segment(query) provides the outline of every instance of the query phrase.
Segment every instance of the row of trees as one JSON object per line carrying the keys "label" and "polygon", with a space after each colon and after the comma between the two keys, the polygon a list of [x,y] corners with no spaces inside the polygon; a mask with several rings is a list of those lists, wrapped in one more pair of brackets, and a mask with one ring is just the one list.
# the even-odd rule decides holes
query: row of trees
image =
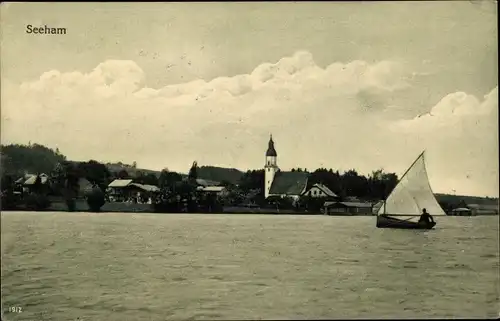
{"label": "row of trees", "polygon": [[[353,196],[366,199],[373,199],[375,200],[384,199],[396,185],[398,181],[397,175],[393,173],[386,173],[381,169],[372,172],[368,177],[359,174],[353,169],[349,170],[342,174],[331,169],[320,168],[309,174],[307,189],[318,183],[325,185],[335,193],[341,197]],[[264,179],[265,175],[264,170],[252,170],[246,172],[242,177],[238,186],[242,191],[246,192],[258,189],[262,190],[264,183]],[[299,168],[297,169],[292,169],[292,171],[304,171]]]}
{"label": "row of trees", "polygon": [[193,213],[200,212],[207,213],[223,211],[223,200],[215,194],[211,193],[204,193],[198,190],[198,186],[197,181],[199,168],[195,160],[190,169],[188,175],[185,180],[180,174],[174,172],[170,172],[166,169],[162,171],[159,178],[161,191],[154,203],[154,210],[158,212],[188,212]]}

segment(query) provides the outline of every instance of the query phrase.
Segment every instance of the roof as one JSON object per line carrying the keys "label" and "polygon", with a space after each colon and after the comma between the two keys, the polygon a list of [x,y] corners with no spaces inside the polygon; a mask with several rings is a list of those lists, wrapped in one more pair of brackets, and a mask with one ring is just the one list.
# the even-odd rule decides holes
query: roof
{"label": "roof", "polygon": [[79,188],[82,191],[91,191],[93,188],[93,184],[85,178],[84,177],[80,177],[78,182]]}
{"label": "roof", "polygon": [[452,210],[452,212],[461,211],[472,211],[468,208],[456,208]]}
{"label": "roof", "polygon": [[335,204],[339,204],[348,207],[367,208],[372,207],[372,203],[362,202],[325,202],[324,206],[327,207]]}
{"label": "roof", "polygon": [[198,187],[198,189],[204,192],[221,192],[226,189],[222,186],[208,186],[206,187]]}
{"label": "roof", "polygon": [[269,194],[272,195],[301,195],[307,186],[308,173],[304,172],[277,172],[271,186]]}
{"label": "roof", "polygon": [[109,187],[115,188],[118,187],[125,187],[132,183],[132,180],[130,179],[115,179],[115,180],[111,182],[108,186]]}
{"label": "roof", "polygon": [[494,210],[498,211],[499,209],[499,205],[497,204],[467,204],[467,206],[469,209],[486,210]]}
{"label": "roof", "polygon": [[31,177],[35,175],[31,174],[25,174],[25,175],[16,180],[15,183],[20,184],[24,184],[25,181]]}
{"label": "roof", "polygon": [[132,183],[129,185],[137,187],[145,191],[151,192],[155,192],[160,191],[160,188],[156,186],[147,184]]}
{"label": "roof", "polygon": [[325,193],[327,195],[333,197],[337,197],[339,196],[332,191],[326,186],[322,184],[317,183],[312,186],[311,189],[315,187],[319,189]]}
{"label": "roof", "polygon": [[[24,185],[31,185],[35,184],[36,178],[37,180],[37,175],[31,175],[25,182],[24,180]],[[41,184],[46,184],[48,181],[48,176],[45,174],[40,174]]]}
{"label": "roof", "polygon": [[277,155],[277,153],[274,146],[274,142],[271,134],[270,139],[268,144],[268,148],[266,152],[266,156],[272,156],[276,157]]}
{"label": "roof", "polygon": [[196,179],[196,183],[199,185],[207,187],[208,186],[215,186],[219,184],[220,183],[215,181],[204,179]]}

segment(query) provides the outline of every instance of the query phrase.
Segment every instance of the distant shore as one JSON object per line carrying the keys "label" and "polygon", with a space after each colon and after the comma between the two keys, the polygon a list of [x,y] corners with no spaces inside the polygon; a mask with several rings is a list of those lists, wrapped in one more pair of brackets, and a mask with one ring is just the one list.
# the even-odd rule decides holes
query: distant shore
{"label": "distant shore", "polygon": [[[289,209],[263,208],[259,207],[229,206],[224,206],[222,211],[217,213],[199,212],[161,212],[155,211],[152,204],[133,203],[121,202],[106,202],[101,208],[98,213],[134,213],[169,214],[232,214],[236,215],[251,214],[274,215],[310,215],[308,216],[327,215],[322,212],[318,211],[309,212],[307,211],[300,211]],[[72,213],[67,209],[67,205],[62,201],[52,201],[50,206],[46,209],[41,211],[37,211],[21,207],[19,207],[13,210],[1,210],[7,212],[65,212]],[[83,199],[78,199],[76,202],[76,207],[74,212],[87,212],[92,213],[88,206],[87,202]],[[375,214],[338,213],[338,214],[331,213],[327,216],[375,216]],[[473,216],[498,216],[498,214],[479,214]],[[446,215],[450,216],[454,215]]]}
{"label": "distant shore", "polygon": [[[204,214],[204,212],[183,212],[179,213],[175,212],[156,212],[151,204],[147,204],[118,202],[106,202],[101,208],[99,212],[102,213],[143,213],[166,214]],[[218,213],[205,213],[208,214],[249,214],[298,215],[326,215],[323,213],[315,211],[316,212],[299,211],[287,209],[266,208],[254,207],[232,206],[224,206],[222,212]],[[45,210],[37,212],[68,212],[66,204],[63,202],[52,202],[50,206]],[[91,212],[85,200],[79,199],[76,202],[76,207],[74,212]],[[14,210],[4,210],[7,211],[18,211],[35,212],[34,210],[27,209],[20,207]],[[338,215],[341,216],[355,216],[353,215]],[[358,216],[371,216],[369,215],[355,215]]]}
{"label": "distant shore", "polygon": [[[279,211],[270,209],[261,209],[257,211],[248,211],[244,208],[234,210],[230,212],[226,211],[214,213],[200,212],[155,212],[149,208],[146,210],[130,210],[126,211],[108,210],[102,210],[98,212],[93,212],[87,209],[83,210],[78,209],[72,212],[64,209],[49,209],[40,211],[24,209],[6,210],[2,210],[1,212],[11,213],[20,212],[29,212],[42,213],[55,212],[78,213],[90,213],[101,214],[112,213],[135,214],[147,214],[170,215],[188,215],[192,214],[205,215],[284,215],[307,216],[324,216],[347,217],[373,217],[377,215],[373,214],[331,214],[327,215],[323,213],[313,212],[301,212],[282,210]],[[467,217],[494,216],[498,216],[498,214],[478,214],[480,215],[468,216],[459,216],[447,215],[444,217]]]}

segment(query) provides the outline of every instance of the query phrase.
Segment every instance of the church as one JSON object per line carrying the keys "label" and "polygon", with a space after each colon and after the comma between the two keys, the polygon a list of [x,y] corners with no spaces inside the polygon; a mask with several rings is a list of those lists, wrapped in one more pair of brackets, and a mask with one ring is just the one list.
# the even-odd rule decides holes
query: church
{"label": "church", "polygon": [[280,170],[277,164],[277,154],[271,134],[266,153],[266,162],[264,168],[265,174],[264,191],[265,199],[272,196],[283,197],[281,198],[288,197],[296,200],[306,191],[308,179],[308,173],[302,172],[284,172]]}

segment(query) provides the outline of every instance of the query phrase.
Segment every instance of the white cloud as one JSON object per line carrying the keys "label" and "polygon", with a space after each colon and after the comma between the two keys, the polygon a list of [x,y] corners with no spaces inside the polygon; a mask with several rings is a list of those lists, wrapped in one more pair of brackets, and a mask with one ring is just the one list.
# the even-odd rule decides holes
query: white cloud
{"label": "white cloud", "polygon": [[444,189],[462,191],[466,193],[498,195],[498,87],[496,87],[481,101],[474,96],[461,92],[453,93],[446,96],[425,114],[410,120],[401,120],[393,124],[391,130],[403,138],[416,149],[426,149],[430,155],[428,170],[434,175],[431,179],[439,189]]}
{"label": "white cloud", "polygon": [[[159,89],[144,87],[145,73],[132,61],[105,61],[89,73],[49,71],[36,80],[19,85],[5,84],[2,93],[2,143],[35,141],[52,147],[56,146],[71,158],[134,161],[145,167],[187,170],[192,160],[197,159],[202,164],[232,166],[244,169],[260,167],[270,131],[274,134],[279,156],[279,163],[284,169],[296,166],[312,169],[321,166],[343,169],[356,168],[364,173],[382,166],[388,170],[403,171],[421,147],[429,149],[429,172],[451,162],[455,163],[454,171],[444,171],[435,182],[438,190],[462,189],[469,193],[497,193],[498,189],[493,186],[491,173],[499,174],[495,158],[491,158],[496,124],[490,121],[498,109],[496,88],[483,102],[462,92],[448,95],[425,115],[417,119],[393,121],[392,108],[386,108],[391,97],[411,88],[412,76],[416,71],[398,62],[383,61],[372,64],[362,61],[344,63],[336,62],[324,68],[319,67],[309,52],[299,52],[274,63],[263,63],[247,74],[171,85]],[[462,142],[466,142],[476,154],[474,163],[464,159]],[[477,175],[477,187],[461,174]]]}

